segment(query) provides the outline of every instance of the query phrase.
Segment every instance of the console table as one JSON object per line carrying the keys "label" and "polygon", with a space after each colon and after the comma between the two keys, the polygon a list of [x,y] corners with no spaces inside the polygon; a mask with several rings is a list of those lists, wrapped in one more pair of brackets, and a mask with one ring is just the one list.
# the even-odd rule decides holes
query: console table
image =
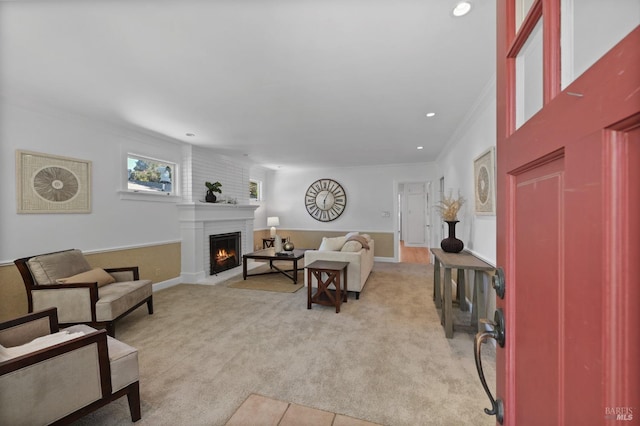
{"label": "console table", "polygon": [[[456,253],[448,253],[438,248],[430,248],[434,258],[434,288],[433,297],[436,308],[442,308],[441,319],[447,338],[452,338],[454,328],[452,311],[453,303],[451,287],[452,269],[457,269],[457,286],[456,297],[460,310],[465,311],[469,309],[466,299],[466,291],[465,270],[474,270],[474,284],[472,300],[473,308],[471,314],[471,324],[470,331],[475,332],[478,327],[478,315],[486,316],[484,305],[484,288],[481,272],[495,272],[495,267],[483,261],[467,251]],[[444,288],[442,288],[440,267],[444,268]],[[465,328],[465,326],[456,325],[456,328]]]}

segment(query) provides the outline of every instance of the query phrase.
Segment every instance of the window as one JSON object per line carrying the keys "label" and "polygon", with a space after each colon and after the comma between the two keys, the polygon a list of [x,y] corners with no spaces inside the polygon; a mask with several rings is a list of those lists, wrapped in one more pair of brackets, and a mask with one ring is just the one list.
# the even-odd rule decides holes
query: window
{"label": "window", "polygon": [[132,192],[143,193],[151,193],[161,195],[174,195],[177,190],[177,185],[176,181],[177,173],[177,167],[175,163],[162,160],[154,159],[133,154],[127,154],[127,190]]}
{"label": "window", "polygon": [[249,197],[251,201],[261,201],[262,199],[262,182],[256,180],[250,179],[249,184]]}

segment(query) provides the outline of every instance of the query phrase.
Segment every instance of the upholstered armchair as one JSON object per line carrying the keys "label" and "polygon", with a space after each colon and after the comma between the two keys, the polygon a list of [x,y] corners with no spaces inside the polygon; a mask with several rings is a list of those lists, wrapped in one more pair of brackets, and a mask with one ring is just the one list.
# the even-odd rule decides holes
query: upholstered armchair
{"label": "upholstered armchair", "polygon": [[139,375],[137,350],[107,335],[106,330],[97,330],[85,325],[77,325],[59,331],[55,307],[8,321],[0,324],[0,424],[14,426],[25,425],[67,424],[123,396],[127,395],[132,422],[141,419],[139,387]]}
{"label": "upholstered armchair", "polygon": [[102,269],[92,268],[80,250],[68,250],[22,258],[14,261],[21,274],[27,292],[29,312],[54,307],[58,307],[58,315],[61,325],[86,324],[96,328],[106,328],[109,335],[115,337],[115,321],[124,316],[143,304],[147,304],[149,314],[153,314],[152,284],[150,280],[139,280],[138,267]]}

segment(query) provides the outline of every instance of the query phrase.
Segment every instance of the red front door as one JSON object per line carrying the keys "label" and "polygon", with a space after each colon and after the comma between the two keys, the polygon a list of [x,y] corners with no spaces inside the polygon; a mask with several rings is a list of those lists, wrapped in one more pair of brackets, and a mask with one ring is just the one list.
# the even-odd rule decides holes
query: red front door
{"label": "red front door", "polygon": [[[640,299],[640,30],[638,27],[564,90],[560,91],[559,38],[559,2],[552,0],[537,1],[518,34],[513,23],[513,1],[498,0],[497,130],[498,184],[498,266],[505,270],[505,299],[498,298],[496,305],[505,315],[505,345],[497,351],[497,396],[504,406],[504,425],[588,425],[640,423],[640,309],[636,306]],[[527,37],[527,33],[544,14],[543,45],[543,107],[519,128],[515,127],[515,56]]]}

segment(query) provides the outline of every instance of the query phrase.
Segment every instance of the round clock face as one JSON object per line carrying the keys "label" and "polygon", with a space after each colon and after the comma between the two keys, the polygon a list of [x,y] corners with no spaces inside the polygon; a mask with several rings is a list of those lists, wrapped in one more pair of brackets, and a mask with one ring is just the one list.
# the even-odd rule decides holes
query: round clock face
{"label": "round clock face", "polygon": [[326,222],[332,221],[338,218],[343,212],[346,206],[346,193],[340,184],[334,180],[330,179],[319,179],[310,185],[305,195],[305,205],[308,212],[313,218],[319,221]]}

